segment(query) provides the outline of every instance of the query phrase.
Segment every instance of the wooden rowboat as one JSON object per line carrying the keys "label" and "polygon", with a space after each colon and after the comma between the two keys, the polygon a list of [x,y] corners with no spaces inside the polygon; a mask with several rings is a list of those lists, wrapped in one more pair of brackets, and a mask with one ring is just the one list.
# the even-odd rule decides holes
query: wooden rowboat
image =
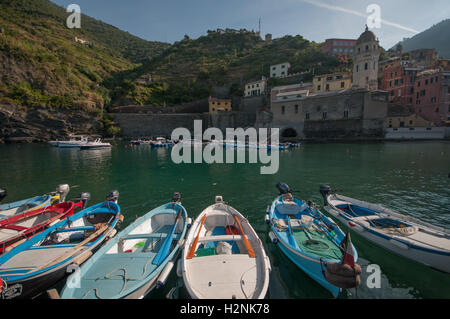
{"label": "wooden rowboat", "polygon": [[261,299],[265,297],[269,285],[270,262],[264,250],[262,242],[247,220],[235,209],[224,203],[221,196],[217,196],[215,204],[208,207],[199,215],[193,224],[187,237],[178,273],[182,273],[185,285],[191,297],[197,299]]}
{"label": "wooden rowboat", "polygon": [[138,219],[122,231],[113,239],[104,246],[87,262],[80,268],[80,285],[76,287],[65,286],[62,291],[61,298],[66,299],[141,299],[155,287],[164,284],[166,279],[173,267],[175,259],[183,243],[187,225],[187,212],[177,199],[171,202],[154,209]]}
{"label": "wooden rowboat", "polygon": [[111,197],[106,201],[83,210],[61,221],[21,243],[8,252],[0,256],[0,278],[3,288],[0,296],[5,299],[20,298],[32,298],[40,294],[66,276],[71,265],[80,265],[90,257],[103,244],[115,235],[115,228],[120,219],[120,208],[116,202],[118,195]]}

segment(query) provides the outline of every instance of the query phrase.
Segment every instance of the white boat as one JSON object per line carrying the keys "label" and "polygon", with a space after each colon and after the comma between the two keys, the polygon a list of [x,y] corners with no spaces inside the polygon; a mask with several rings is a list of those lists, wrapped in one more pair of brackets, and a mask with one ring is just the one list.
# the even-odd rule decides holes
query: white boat
{"label": "white boat", "polygon": [[261,299],[265,297],[269,285],[270,262],[265,252],[261,241],[247,220],[235,209],[224,203],[221,196],[216,196],[216,203],[205,209],[194,222],[187,237],[177,273],[182,273],[184,283],[191,297],[195,299]]}
{"label": "white boat", "polygon": [[349,228],[368,240],[396,254],[438,270],[448,273],[450,273],[450,230],[427,223],[412,217],[403,215],[392,211],[380,205],[373,204],[337,194],[332,192],[330,187],[323,185],[320,189],[325,204],[324,208],[333,216],[335,217]]}
{"label": "white boat", "polygon": [[105,143],[101,142],[101,139],[97,139],[93,142],[89,142],[85,144],[80,146],[80,150],[100,149],[110,148],[113,146],[109,143]]}
{"label": "white boat", "polygon": [[88,138],[84,136],[72,136],[69,141],[58,141],[58,142],[57,146],[60,148],[78,148],[88,143]]}
{"label": "white boat", "polygon": [[48,145],[49,144],[53,147],[57,147],[59,143],[59,141],[55,140],[57,141],[48,141]]}

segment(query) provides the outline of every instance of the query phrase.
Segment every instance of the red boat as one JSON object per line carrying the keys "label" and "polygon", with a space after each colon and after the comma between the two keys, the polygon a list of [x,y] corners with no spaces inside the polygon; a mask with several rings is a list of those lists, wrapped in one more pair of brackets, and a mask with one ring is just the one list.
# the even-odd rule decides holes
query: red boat
{"label": "red boat", "polygon": [[9,217],[9,218],[0,220],[0,255],[4,253],[7,248],[10,247],[8,250],[30,237],[44,230],[50,225],[58,222],[64,218],[73,214],[75,209],[83,207],[83,202],[81,201],[76,203],[71,201],[57,204],[43,208]]}

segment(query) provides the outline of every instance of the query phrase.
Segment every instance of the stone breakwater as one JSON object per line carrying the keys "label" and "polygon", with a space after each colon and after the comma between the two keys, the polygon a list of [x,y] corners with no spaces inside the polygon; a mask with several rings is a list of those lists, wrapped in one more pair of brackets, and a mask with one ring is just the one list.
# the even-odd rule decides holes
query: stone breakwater
{"label": "stone breakwater", "polygon": [[96,134],[99,124],[98,119],[95,115],[79,110],[65,110],[40,107],[25,107],[13,105],[0,105],[0,143],[23,142],[42,142],[60,138],[66,137],[70,134]]}

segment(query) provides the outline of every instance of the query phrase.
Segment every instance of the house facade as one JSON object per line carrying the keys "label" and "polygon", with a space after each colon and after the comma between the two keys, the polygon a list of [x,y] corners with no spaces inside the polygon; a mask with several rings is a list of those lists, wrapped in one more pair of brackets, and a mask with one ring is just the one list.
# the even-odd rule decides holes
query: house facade
{"label": "house facade", "polygon": [[284,62],[286,63],[282,63],[270,66],[270,77],[273,78],[283,78],[287,76],[291,65],[289,62]]}
{"label": "house facade", "polygon": [[232,110],[231,99],[221,99],[210,97],[209,98],[209,113],[211,114],[225,112],[231,112]]}
{"label": "house facade", "polygon": [[313,81],[313,92],[316,93],[329,92],[346,90],[352,88],[352,76],[351,72],[336,72],[338,73],[320,75],[314,76]]}
{"label": "house facade", "polygon": [[255,96],[263,95],[266,93],[267,83],[267,79],[263,76],[262,79],[258,81],[248,82],[250,83],[245,84],[244,93],[244,97],[248,97]]}

